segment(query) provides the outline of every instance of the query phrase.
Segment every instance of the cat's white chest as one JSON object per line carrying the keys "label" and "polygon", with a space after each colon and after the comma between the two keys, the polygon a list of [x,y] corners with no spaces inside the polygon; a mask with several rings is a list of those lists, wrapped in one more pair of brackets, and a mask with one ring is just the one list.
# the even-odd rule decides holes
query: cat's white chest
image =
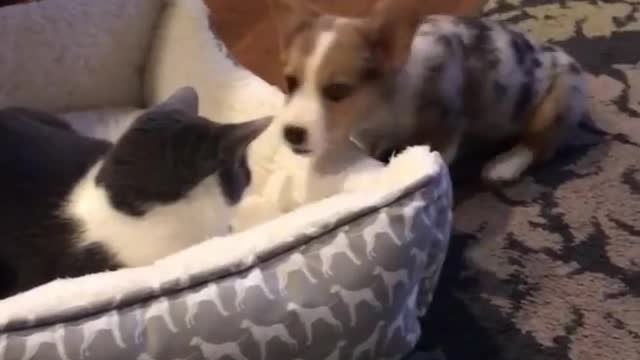
{"label": "cat's white chest", "polygon": [[93,243],[100,243],[117,256],[118,260],[126,266],[141,266],[148,265],[159,259],[205,240],[211,237],[228,233],[231,209],[225,200],[217,180],[214,176],[205,179],[181,200],[169,205],[158,205],[142,216],[138,217],[119,212],[111,206],[107,193],[104,188],[95,185],[96,166],[76,186],[69,197],[64,213],[84,226],[84,232],[78,240],[78,246]]}

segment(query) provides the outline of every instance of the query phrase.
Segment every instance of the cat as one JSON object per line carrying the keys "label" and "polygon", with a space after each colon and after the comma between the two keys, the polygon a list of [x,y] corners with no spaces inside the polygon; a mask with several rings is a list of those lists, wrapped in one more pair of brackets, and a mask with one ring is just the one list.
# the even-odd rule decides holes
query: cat
{"label": "cat", "polygon": [[187,87],[178,90],[165,101],[140,115],[115,143],[80,135],[62,120],[50,114],[23,108],[7,108],[0,111],[0,299],[16,294],[58,278],[74,277],[126,267],[148,265],[156,260],[214,236],[228,233],[233,209],[238,204],[251,181],[251,172],[247,163],[247,149],[250,143],[270,125],[271,117],[235,124],[220,124],[198,116],[198,98],[194,89]]}

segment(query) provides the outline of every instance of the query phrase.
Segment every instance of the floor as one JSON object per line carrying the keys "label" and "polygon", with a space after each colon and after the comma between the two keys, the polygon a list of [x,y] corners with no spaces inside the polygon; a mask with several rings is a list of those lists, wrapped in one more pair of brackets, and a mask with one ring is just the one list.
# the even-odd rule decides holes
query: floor
{"label": "floor", "polygon": [[[212,24],[217,32],[234,54],[238,61],[269,82],[279,86],[283,85],[279,61],[276,30],[275,26],[277,17],[271,10],[269,4],[271,0],[205,0],[211,9]],[[443,13],[463,15],[477,14],[485,0],[423,0],[423,9],[425,13]],[[365,15],[375,2],[374,0],[308,0],[319,8],[339,14],[357,16]]]}

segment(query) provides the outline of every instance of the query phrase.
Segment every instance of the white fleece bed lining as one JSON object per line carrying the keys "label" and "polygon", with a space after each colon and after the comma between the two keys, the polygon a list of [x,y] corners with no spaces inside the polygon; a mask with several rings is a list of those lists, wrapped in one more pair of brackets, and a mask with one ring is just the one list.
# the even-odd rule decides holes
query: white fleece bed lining
{"label": "white fleece bed lining", "polygon": [[[161,260],[150,266],[124,269],[113,272],[93,274],[73,279],[60,279],[7,299],[0,303],[0,326],[23,318],[27,324],[36,318],[40,319],[59,315],[71,310],[78,311],[76,304],[92,304],[92,308],[85,310],[94,314],[98,308],[112,307],[114,294],[120,302],[123,294],[135,294],[138,289],[154,288],[158,292],[175,291],[184,288],[186,279],[194,274],[219,274],[213,277],[227,276],[245,270],[285,252],[290,251],[324,234],[337,222],[343,224],[365,215],[373,210],[382,208],[428,184],[433,174],[440,170],[442,161],[438,153],[433,153],[426,147],[413,147],[399,155],[383,170],[383,175],[393,174],[394,181],[387,183],[388,189],[372,188],[357,192],[340,194],[302,207],[268,222],[229,236],[213,238]],[[255,254],[262,254],[259,260]],[[425,164],[421,168],[415,164]],[[398,167],[403,167],[403,171],[399,171]],[[230,264],[236,265],[230,269]]]}

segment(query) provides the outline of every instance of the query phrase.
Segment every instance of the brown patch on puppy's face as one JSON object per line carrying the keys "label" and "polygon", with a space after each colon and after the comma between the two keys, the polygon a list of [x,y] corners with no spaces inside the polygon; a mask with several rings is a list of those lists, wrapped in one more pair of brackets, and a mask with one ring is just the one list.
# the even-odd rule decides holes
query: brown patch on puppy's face
{"label": "brown patch on puppy's face", "polygon": [[340,19],[336,21],[332,33],[332,42],[315,72],[315,84],[318,95],[324,106],[324,121],[329,143],[347,141],[352,129],[369,116],[372,109],[376,108],[377,104],[385,102],[383,89],[380,83],[382,75],[372,56],[369,43],[361,21]]}
{"label": "brown patch on puppy's face", "polygon": [[389,75],[395,74],[404,64],[409,52],[406,48],[407,36],[409,45],[414,33],[401,31],[407,20],[397,16],[398,11],[390,11],[391,6],[385,1],[385,14],[377,10],[372,17],[365,19],[350,19],[321,14],[300,2],[291,5],[292,0],[280,0],[281,4],[286,3],[290,5],[288,13],[290,18],[286,19],[281,36],[284,71],[289,97],[279,119],[283,127],[283,136],[290,147],[297,153],[321,153],[329,147],[337,146],[347,141],[355,126],[370,117],[374,111],[385,103],[387,95],[383,80]]}

